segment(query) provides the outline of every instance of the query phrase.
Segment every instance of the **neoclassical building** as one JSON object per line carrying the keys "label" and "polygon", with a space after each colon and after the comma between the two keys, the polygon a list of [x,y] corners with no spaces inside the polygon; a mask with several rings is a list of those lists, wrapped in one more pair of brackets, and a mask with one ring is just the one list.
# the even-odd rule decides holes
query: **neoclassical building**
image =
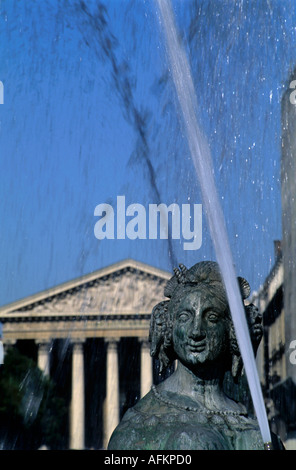
{"label": "neoclassical building", "polygon": [[16,344],[35,352],[36,361],[45,374],[54,376],[59,382],[61,387],[68,389],[69,417],[69,449],[105,448],[111,434],[125,410],[148,391],[153,381],[153,367],[148,340],[151,311],[154,305],[164,299],[164,287],[171,274],[148,265],[128,259],[102,269],[90,274],[5,306],[0,309],[0,321],[3,326],[3,340],[4,348]]}
{"label": "neoclassical building", "polygon": [[291,352],[294,350],[290,348],[289,334],[291,327],[291,317],[288,310],[285,306],[285,299],[284,294],[286,285],[284,281],[285,277],[282,249],[277,249],[276,259],[273,267],[258,292],[254,293],[252,300],[258,307],[263,317],[263,339],[258,351],[257,356],[258,370],[266,402],[269,420],[272,430],[280,436],[287,450],[296,450],[296,411],[295,362],[291,360]]}
{"label": "neoclassical building", "polygon": [[281,146],[281,191],[282,213],[282,241],[276,243],[275,263],[265,281],[254,298],[254,302],[257,304],[263,315],[264,335],[260,358],[261,379],[265,390],[265,396],[270,399],[270,418],[275,429],[279,433],[289,449],[296,450],[296,365],[293,357],[296,341],[296,234],[296,103],[294,99],[296,78],[296,68],[287,81],[287,86],[282,98],[281,107],[281,129],[282,133]]}

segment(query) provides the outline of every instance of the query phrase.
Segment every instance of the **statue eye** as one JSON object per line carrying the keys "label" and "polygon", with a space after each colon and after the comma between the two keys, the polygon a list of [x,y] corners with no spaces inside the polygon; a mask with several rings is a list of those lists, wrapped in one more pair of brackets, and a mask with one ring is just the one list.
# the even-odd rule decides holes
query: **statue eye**
{"label": "statue eye", "polygon": [[209,312],[207,316],[207,318],[209,321],[214,323],[218,321],[219,319],[219,315],[217,313],[213,312]]}
{"label": "statue eye", "polygon": [[182,322],[186,322],[190,317],[190,316],[189,312],[184,311],[182,312],[178,315],[178,320]]}

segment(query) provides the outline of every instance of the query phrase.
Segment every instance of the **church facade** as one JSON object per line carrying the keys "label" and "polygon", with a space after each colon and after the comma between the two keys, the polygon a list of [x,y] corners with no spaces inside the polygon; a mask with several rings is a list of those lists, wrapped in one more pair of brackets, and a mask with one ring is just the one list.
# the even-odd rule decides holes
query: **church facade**
{"label": "church facade", "polygon": [[39,368],[48,376],[54,375],[59,380],[62,387],[68,388],[69,418],[69,449],[106,448],[111,434],[125,410],[139,398],[148,392],[153,382],[153,367],[148,340],[151,311],[155,304],[164,299],[164,287],[171,274],[148,265],[128,259],[102,269],[90,274],[5,306],[0,309],[0,321],[3,326],[3,339],[4,349],[17,344],[33,348]]}

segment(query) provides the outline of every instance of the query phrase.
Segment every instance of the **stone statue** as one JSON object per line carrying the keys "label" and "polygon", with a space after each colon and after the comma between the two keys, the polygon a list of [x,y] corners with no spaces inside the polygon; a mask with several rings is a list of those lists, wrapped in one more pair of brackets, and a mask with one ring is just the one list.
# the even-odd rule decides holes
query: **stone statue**
{"label": "stone statue", "polygon": [[[177,368],[171,376],[151,389],[134,407],[128,410],[111,437],[108,450],[197,450],[208,449],[226,450],[263,449],[264,446],[256,419],[249,416],[244,405],[229,398],[223,391],[223,380],[227,371],[231,371],[233,379],[237,381],[242,372],[243,365],[232,322],[225,290],[217,263],[211,262],[201,262],[188,269],[183,265],[174,270],[175,274],[168,282],[164,292],[168,299],[156,305],[152,312],[149,338],[151,345],[151,355],[159,359],[162,370],[178,360]],[[250,304],[245,307],[252,342],[255,354],[262,337],[261,317],[256,307]],[[243,301],[250,295],[250,286],[244,278],[238,278]]]}

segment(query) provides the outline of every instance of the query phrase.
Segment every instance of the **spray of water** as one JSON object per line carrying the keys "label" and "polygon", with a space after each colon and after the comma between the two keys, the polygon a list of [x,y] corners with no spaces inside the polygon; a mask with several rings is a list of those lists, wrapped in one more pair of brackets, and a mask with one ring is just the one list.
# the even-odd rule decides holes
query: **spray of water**
{"label": "spray of water", "polygon": [[246,319],[240,293],[227,234],[223,213],[217,193],[210,150],[208,145],[199,127],[197,119],[197,100],[191,72],[185,51],[181,44],[178,36],[171,5],[169,0],[156,0],[160,13],[160,20],[165,32],[168,56],[170,60],[171,71],[185,125],[189,147],[201,190],[203,203],[218,263],[220,267],[226,290],[235,330],[244,365],[249,387],[263,440],[267,448],[271,441],[271,437],[260,383]]}

